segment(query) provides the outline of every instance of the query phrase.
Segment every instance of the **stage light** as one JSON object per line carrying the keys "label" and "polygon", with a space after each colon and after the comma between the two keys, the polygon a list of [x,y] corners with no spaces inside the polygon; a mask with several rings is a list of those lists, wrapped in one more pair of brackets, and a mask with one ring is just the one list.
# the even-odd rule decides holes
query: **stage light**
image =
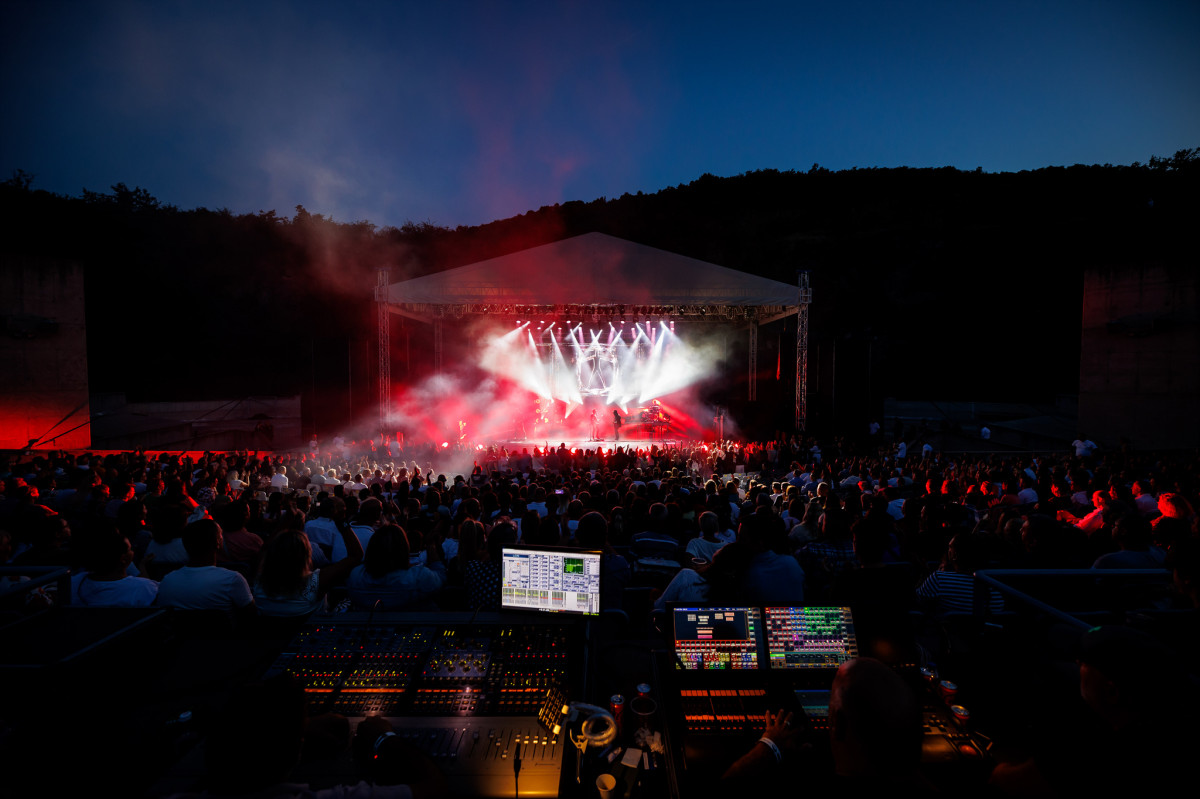
{"label": "stage light", "polygon": [[444,448],[448,448],[449,445],[448,442],[443,441],[441,445],[443,449]]}

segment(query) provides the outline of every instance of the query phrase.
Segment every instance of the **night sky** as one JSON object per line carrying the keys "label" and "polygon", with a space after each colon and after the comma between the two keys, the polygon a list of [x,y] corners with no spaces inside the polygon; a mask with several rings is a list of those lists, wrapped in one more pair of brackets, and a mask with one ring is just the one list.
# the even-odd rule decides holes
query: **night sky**
{"label": "night sky", "polygon": [[481,1],[477,2],[8,2],[0,7],[0,177],[20,168],[35,175],[34,187],[72,195],[125,182],[180,207],[227,208],[237,213],[273,209],[289,217],[297,204],[339,220],[398,225],[411,221],[453,226],[483,223],[560,202],[659,190],[710,173],[726,177],[750,170],[944,165],[1004,172],[1078,163],[1133,163],[1200,143],[1200,2],[1111,2],[703,3]]}

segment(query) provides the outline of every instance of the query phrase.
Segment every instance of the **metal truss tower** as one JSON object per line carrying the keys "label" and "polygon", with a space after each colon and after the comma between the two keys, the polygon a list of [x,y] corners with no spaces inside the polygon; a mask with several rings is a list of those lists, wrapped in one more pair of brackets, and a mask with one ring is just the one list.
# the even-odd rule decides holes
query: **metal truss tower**
{"label": "metal truss tower", "polygon": [[389,269],[383,268],[378,270],[375,300],[377,304],[378,352],[379,410],[380,433],[381,437],[388,429],[390,424],[391,406],[391,367],[390,344],[390,314],[388,306],[388,291]]}
{"label": "metal truss tower", "polygon": [[809,283],[809,272],[805,270],[799,273],[799,283],[797,317],[796,374],[795,417],[795,426],[797,433],[805,429],[807,420],[808,347],[809,308],[812,298],[812,293]]}
{"label": "metal truss tower", "polygon": [[748,387],[748,400],[753,401],[757,400],[757,377],[758,355],[758,342],[759,324],[757,318],[751,321],[749,327],[749,364]]}

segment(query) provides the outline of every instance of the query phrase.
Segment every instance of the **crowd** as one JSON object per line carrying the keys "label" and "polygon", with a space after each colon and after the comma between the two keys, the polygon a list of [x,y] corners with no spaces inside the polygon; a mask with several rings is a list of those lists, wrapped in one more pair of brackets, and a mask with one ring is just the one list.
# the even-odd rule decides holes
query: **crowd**
{"label": "crowd", "polygon": [[[621,589],[632,582],[654,587],[659,609],[672,601],[747,604],[843,602],[895,609],[921,606],[938,613],[972,610],[972,575],[978,568],[1161,568],[1171,560],[1182,602],[1195,602],[1192,544],[1196,537],[1200,463],[1194,454],[944,455],[925,450],[901,458],[893,451],[854,453],[840,440],[826,447],[797,437],[770,442],[601,449],[479,447],[470,472],[449,477],[434,470],[439,461],[461,460],[463,448],[409,447],[410,460],[376,461],[373,452],[205,453],[194,459],[180,453],[50,454],[0,464],[0,561],[9,566],[68,566],[72,571],[71,604],[254,610],[261,616],[301,617],[338,607],[364,609],[493,608],[498,600],[499,548],[510,542],[600,549],[605,552],[606,606],[621,607]],[[993,593],[987,604],[998,611],[1003,601]]]}
{"label": "crowd", "polygon": [[[342,610],[495,609],[499,600],[501,547],[512,542],[603,551],[604,606],[646,618],[671,603],[727,605],[850,604],[862,638],[885,638],[918,611],[933,619],[1007,608],[999,592],[978,592],[973,575],[980,568],[1166,568],[1172,575],[1171,592],[1154,598],[1162,608],[1200,609],[1200,548],[1197,544],[1200,461],[1197,454],[1082,451],[1040,454],[942,454],[928,447],[856,449],[845,441],[781,436],[777,441],[612,448],[415,446],[391,454],[345,447],[290,453],[41,454],[0,461],[0,562],[9,567],[8,584],[27,578],[11,572],[38,567],[68,567],[69,596],[45,588],[4,593],[0,613],[18,615],[51,603],[91,606],[159,606],[226,616],[234,627],[301,620]],[[746,776],[799,751],[788,715],[767,719],[768,740],[740,761],[730,778]],[[1055,779],[1032,763],[997,773],[1013,794]],[[866,665],[839,676],[846,702],[888,680]],[[1088,680],[1101,673],[1134,679],[1117,656],[1098,657]],[[872,739],[878,751],[840,753],[888,764],[895,750]],[[1123,712],[1098,689],[1082,687],[1105,711]],[[472,468],[439,473],[438,467],[467,457]],[[907,725],[913,711],[905,704],[888,723]],[[858,735],[876,722],[854,722]]]}

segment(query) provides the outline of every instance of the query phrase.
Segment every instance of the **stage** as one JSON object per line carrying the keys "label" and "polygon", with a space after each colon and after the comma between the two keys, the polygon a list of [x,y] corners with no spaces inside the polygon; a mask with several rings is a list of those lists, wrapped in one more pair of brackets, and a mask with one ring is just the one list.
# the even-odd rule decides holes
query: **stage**
{"label": "stage", "polygon": [[563,446],[574,452],[588,450],[602,449],[607,452],[619,447],[648,450],[652,447],[665,448],[679,448],[684,441],[677,438],[632,438],[622,437],[619,441],[610,437],[599,441],[575,438],[561,439],[554,438],[546,439],[516,439],[496,441],[492,444],[498,451],[502,446],[510,453],[519,452],[523,449],[545,448],[558,449]]}

